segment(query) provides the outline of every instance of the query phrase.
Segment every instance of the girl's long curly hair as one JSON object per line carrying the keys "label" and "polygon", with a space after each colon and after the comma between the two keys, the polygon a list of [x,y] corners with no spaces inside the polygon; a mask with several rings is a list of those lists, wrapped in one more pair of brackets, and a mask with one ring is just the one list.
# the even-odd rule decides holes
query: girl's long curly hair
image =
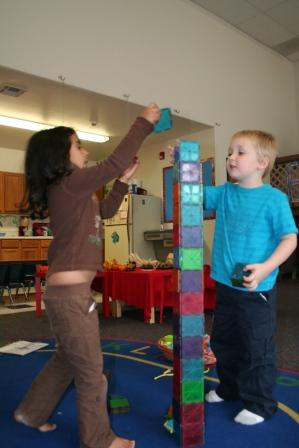
{"label": "girl's long curly hair", "polygon": [[27,144],[25,160],[25,193],[21,205],[21,213],[30,213],[32,218],[44,218],[48,216],[48,187],[53,184],[60,182],[63,177],[69,175],[72,170],[70,164],[69,153],[71,145],[70,136],[76,132],[70,127],[59,126],[51,129],[39,131],[32,136]]}

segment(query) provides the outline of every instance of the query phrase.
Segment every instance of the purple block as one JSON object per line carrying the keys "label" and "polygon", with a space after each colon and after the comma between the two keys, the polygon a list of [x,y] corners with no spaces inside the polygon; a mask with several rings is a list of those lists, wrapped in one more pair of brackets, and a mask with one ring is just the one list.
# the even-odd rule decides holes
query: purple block
{"label": "purple block", "polygon": [[194,358],[203,356],[202,341],[202,337],[196,336],[189,336],[178,339],[175,335],[174,340],[174,356],[180,357],[182,359]]}
{"label": "purple block", "polygon": [[187,183],[193,182],[200,183],[201,179],[200,172],[200,168],[198,164],[196,163],[191,163],[181,162],[180,165],[180,182],[189,182]]}
{"label": "purple block", "polygon": [[183,292],[198,292],[202,290],[202,271],[181,271],[180,282],[180,291]]}
{"label": "purple block", "polygon": [[202,227],[200,226],[182,226],[180,230],[181,242],[181,247],[203,247],[202,232]]}

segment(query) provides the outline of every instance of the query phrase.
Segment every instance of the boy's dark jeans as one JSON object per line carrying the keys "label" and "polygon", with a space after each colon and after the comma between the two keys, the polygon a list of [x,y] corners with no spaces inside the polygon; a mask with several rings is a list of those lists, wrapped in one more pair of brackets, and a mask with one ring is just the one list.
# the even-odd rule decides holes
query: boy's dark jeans
{"label": "boy's dark jeans", "polygon": [[102,372],[103,366],[103,358],[99,343],[99,326],[97,310],[89,311],[90,307],[94,302],[90,293],[90,284],[78,284],[76,285],[63,285],[47,286],[44,301],[51,325],[58,342],[57,352],[53,355],[35,380],[14,414],[22,417],[24,423],[33,427],[38,427],[46,423],[70,383],[74,380],[76,391],[76,396],[81,448],[106,448],[110,446],[115,437],[111,429],[107,412],[107,382]]}
{"label": "boy's dark jeans", "polygon": [[273,389],[275,384],[276,368],[276,350],[275,341],[276,319],[276,288],[261,293],[238,290],[216,282],[216,292],[217,296],[211,342],[211,346],[217,358],[217,371],[220,383],[216,391],[220,397],[227,400],[238,399],[243,400],[246,409],[265,418],[269,418],[276,412],[277,404],[273,397]]}

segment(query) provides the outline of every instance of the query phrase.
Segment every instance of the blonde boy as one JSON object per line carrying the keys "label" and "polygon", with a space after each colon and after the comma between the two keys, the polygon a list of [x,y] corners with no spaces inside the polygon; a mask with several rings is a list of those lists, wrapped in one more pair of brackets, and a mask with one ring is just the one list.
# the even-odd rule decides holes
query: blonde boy
{"label": "blonde boy", "polygon": [[[273,167],[277,153],[277,144],[273,135],[257,130],[245,130],[236,133],[232,137],[226,162],[228,175],[232,181],[216,187],[205,187],[204,192],[204,204],[206,209],[216,209],[216,221],[212,257],[212,277],[216,282],[217,300],[212,335],[211,344],[217,358],[217,371],[220,383],[216,390],[207,393],[206,400],[210,403],[218,403],[224,400],[242,399],[244,408],[235,416],[235,422],[246,425],[254,425],[272,417],[277,408],[277,403],[273,397],[276,370],[275,363],[276,293],[275,284],[279,267],[295,249],[297,244],[297,230],[286,195],[269,184],[263,184],[263,180],[270,172]],[[239,283],[235,280],[241,265],[241,275]]]}

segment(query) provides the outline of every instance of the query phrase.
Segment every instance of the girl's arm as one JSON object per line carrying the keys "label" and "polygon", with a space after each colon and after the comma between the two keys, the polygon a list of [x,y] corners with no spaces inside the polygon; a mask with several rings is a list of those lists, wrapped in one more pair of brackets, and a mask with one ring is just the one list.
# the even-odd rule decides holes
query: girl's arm
{"label": "girl's arm", "polygon": [[96,165],[91,167],[79,169],[75,168],[73,172],[70,176],[66,176],[63,180],[64,186],[70,193],[83,196],[91,194],[105,184],[115,178],[119,177],[131,164],[145,138],[152,132],[153,124],[159,120],[160,114],[160,110],[155,103],[151,103],[148,107],[144,109],[131,127],[129,131],[109,157]]}
{"label": "girl's arm", "polygon": [[121,177],[117,180],[115,182],[112,189],[106,197],[101,201],[99,206],[100,208],[100,214],[102,219],[110,218],[115,215],[120,206],[124,196],[128,191],[128,183],[133,174],[134,174],[140,163],[138,158],[135,156],[134,160],[128,168],[124,172]]}

